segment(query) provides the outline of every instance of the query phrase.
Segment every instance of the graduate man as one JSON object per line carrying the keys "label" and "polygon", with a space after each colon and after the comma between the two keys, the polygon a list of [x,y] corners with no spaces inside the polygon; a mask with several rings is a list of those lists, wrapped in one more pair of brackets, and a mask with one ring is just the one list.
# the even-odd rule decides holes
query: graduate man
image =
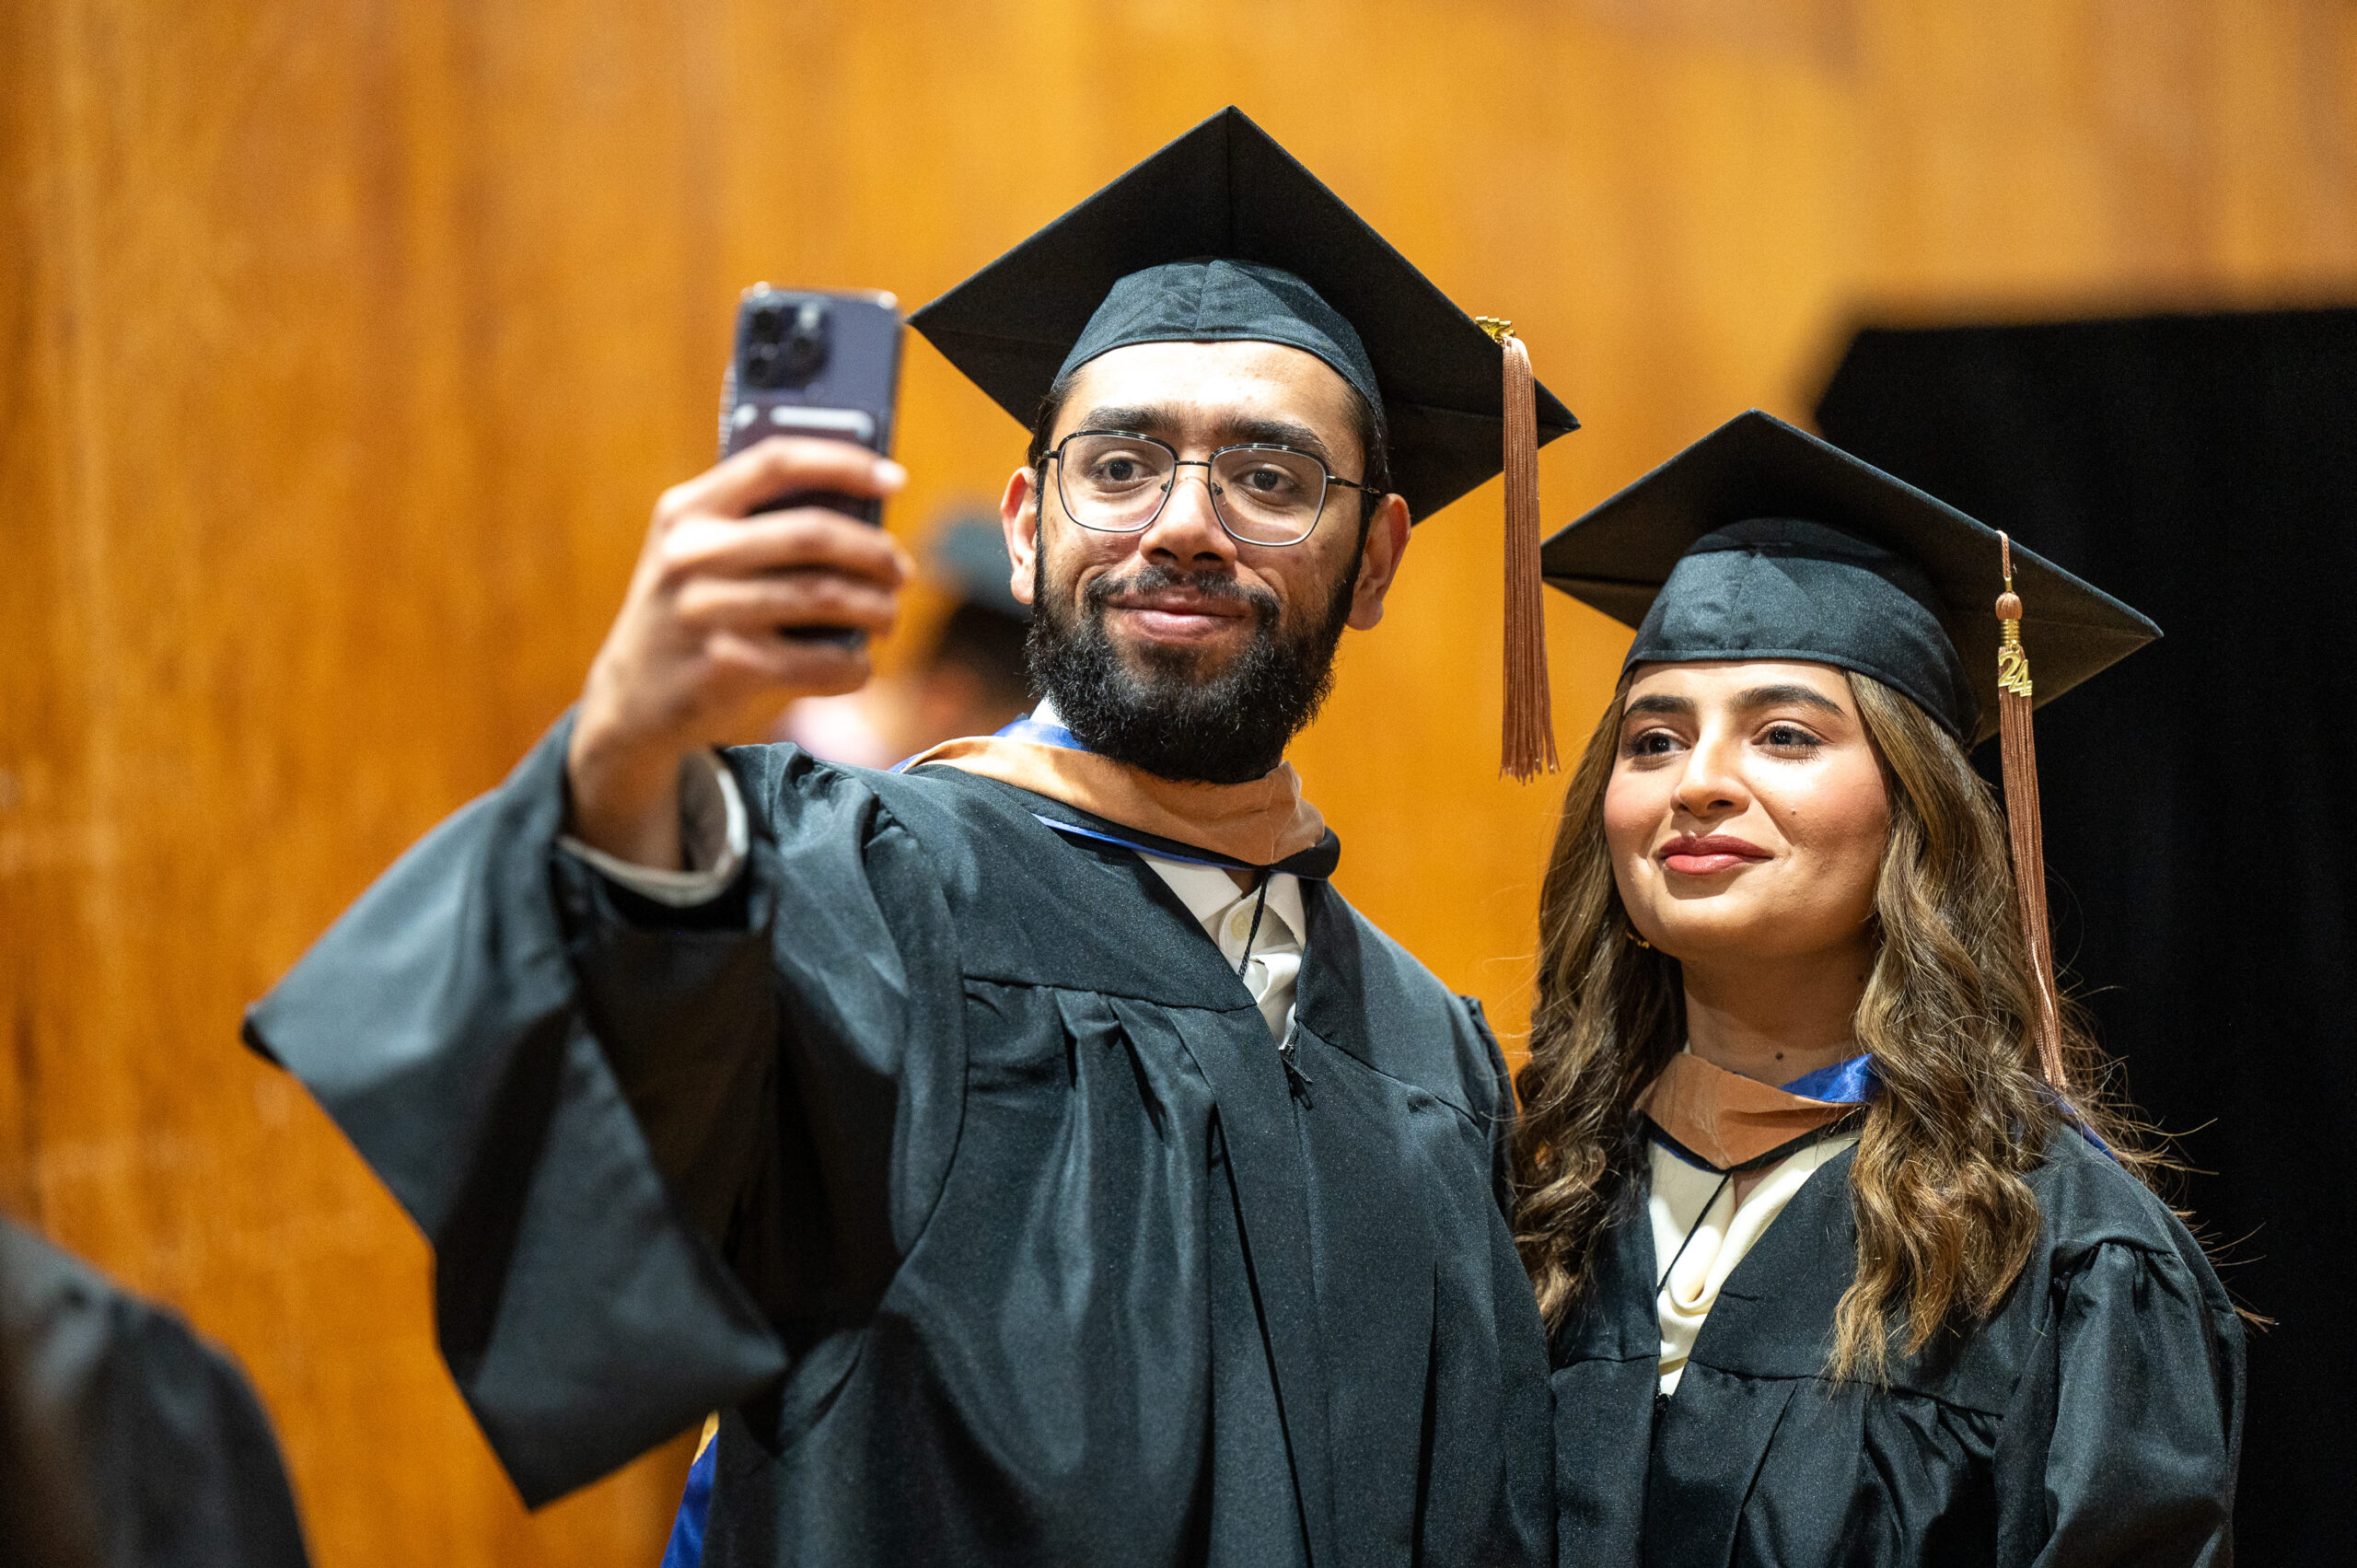
{"label": "graduate man", "polygon": [[[1411,524],[1500,470],[1518,345],[1492,341],[1256,126],[1232,109],[1206,122],[915,317],[914,324],[1035,433],[1002,507],[1044,703],[1005,734],[947,744],[892,774],[821,764],[789,746],[709,749],[746,698],[847,690],[866,673],[862,654],[779,629],[889,625],[900,566],[883,535],[819,509],[748,515],[782,492],[887,493],[898,470],[844,445],[770,442],[670,492],[580,704],[497,791],[447,821],[385,876],[249,1017],[249,1040],[305,1079],[434,1241],[444,1353],[495,1449],[530,1502],[577,1487],[718,1409],[705,1564],[1546,1562],[1552,1532],[1547,1369],[1540,1325],[1500,1205],[1510,1092],[1487,1026],[1330,888],[1340,849],[1282,755],[1325,694],[1341,631],[1376,623]],[[1573,426],[1560,403],[1522,383],[1525,447]]]}

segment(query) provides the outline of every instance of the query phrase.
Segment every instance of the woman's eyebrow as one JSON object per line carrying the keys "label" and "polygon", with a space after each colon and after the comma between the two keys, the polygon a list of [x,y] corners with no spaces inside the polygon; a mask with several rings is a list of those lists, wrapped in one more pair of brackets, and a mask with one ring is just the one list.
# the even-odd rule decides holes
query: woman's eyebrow
{"label": "woman's eyebrow", "polygon": [[1735,705],[1741,711],[1749,712],[1773,706],[1794,705],[1816,709],[1835,716],[1846,716],[1845,710],[1836,702],[1811,687],[1794,682],[1769,684],[1747,689],[1737,694]]}
{"label": "woman's eyebrow", "polygon": [[1696,704],[1689,698],[1666,694],[1653,694],[1631,698],[1625,705],[1624,714],[1653,714],[1680,716],[1690,716],[1696,713]]}

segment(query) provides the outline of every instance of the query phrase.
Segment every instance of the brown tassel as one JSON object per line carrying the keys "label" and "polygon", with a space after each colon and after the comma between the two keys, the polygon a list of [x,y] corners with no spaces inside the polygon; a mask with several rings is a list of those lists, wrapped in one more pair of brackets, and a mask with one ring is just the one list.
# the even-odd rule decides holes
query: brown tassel
{"label": "brown tassel", "polygon": [[2000,742],[2007,824],[2019,913],[2035,981],[2038,1058],[2044,1078],[2058,1094],[2068,1094],[2060,1032],[2059,1000],[2055,985],[2042,847],[2042,825],[2033,726],[2033,686],[2019,628],[2025,609],[2014,591],[2009,536],[1999,533],[2004,588],[1994,609],[2001,626],[1998,668]]}
{"label": "brown tassel", "polygon": [[1561,766],[1552,727],[1544,625],[1544,591],[1539,557],[1541,539],[1537,468],[1536,383],[1526,346],[1513,332],[1511,321],[1481,317],[1477,320],[1502,347],[1504,384],[1504,449],[1505,570],[1504,595],[1504,704],[1501,772],[1523,782]]}

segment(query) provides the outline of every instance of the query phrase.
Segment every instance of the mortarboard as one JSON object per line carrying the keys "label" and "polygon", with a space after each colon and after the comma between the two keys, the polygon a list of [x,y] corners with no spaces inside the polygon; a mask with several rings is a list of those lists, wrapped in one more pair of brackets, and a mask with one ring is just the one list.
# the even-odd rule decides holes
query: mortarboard
{"label": "mortarboard", "polygon": [[[1624,665],[1741,658],[1811,660],[1865,674],[1906,694],[1965,745],[1999,734],[2017,900],[2039,988],[2041,1063],[2050,1082],[2062,1087],[2030,711],[2161,635],[2149,618],[1955,508],[1815,436],[1756,410],[1736,417],[1556,533],[1541,549],[1546,582],[1638,630]],[[2026,648],[2037,650],[2037,679],[2031,678]]]}
{"label": "mortarboard", "polygon": [[1552,762],[1537,562],[1536,447],[1577,427],[1572,413],[1529,376],[1527,356],[1507,323],[1469,317],[1291,155],[1239,110],[1230,107],[1202,122],[911,317],[911,323],[1000,405],[1027,427],[1061,376],[1110,349],[1148,342],[1241,340],[1281,343],[1317,354],[1376,405],[1387,433],[1391,485],[1420,521],[1504,470],[1508,486],[1507,768],[1521,776]]}
{"label": "mortarboard", "polygon": [[[1639,630],[1628,663],[1747,657],[1813,659],[1868,674],[1909,696],[1967,745],[1998,732],[1999,708],[1991,610],[2007,546],[1998,531],[1839,448],[1758,410],[1734,419],[1553,535],[1542,547],[1542,570],[1549,584]],[[2028,639],[2039,656],[2034,702],[2048,702],[2159,636],[2159,628],[2134,610],[2016,543],[2009,545]]]}

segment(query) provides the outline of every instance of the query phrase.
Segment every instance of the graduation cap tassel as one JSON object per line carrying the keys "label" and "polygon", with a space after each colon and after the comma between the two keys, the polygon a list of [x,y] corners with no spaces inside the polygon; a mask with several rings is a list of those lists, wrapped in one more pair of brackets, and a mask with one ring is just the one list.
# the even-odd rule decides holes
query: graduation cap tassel
{"label": "graduation cap tassel", "polygon": [[1505,522],[1504,694],[1502,772],[1525,781],[1560,767],[1552,725],[1544,631],[1544,592],[1540,563],[1541,533],[1538,495],[1536,383],[1526,345],[1513,333],[1511,321],[1480,317],[1479,322],[1501,346],[1504,376],[1504,470]]}
{"label": "graduation cap tassel", "polygon": [[2020,630],[2024,604],[2014,592],[2009,535],[1999,532],[2004,588],[1994,607],[2002,629],[1998,658],[2000,743],[2008,830],[2019,912],[2035,982],[2038,1057],[2043,1076],[2057,1094],[2067,1094],[2046,893],[2041,817],[2033,727],[2033,686]]}

